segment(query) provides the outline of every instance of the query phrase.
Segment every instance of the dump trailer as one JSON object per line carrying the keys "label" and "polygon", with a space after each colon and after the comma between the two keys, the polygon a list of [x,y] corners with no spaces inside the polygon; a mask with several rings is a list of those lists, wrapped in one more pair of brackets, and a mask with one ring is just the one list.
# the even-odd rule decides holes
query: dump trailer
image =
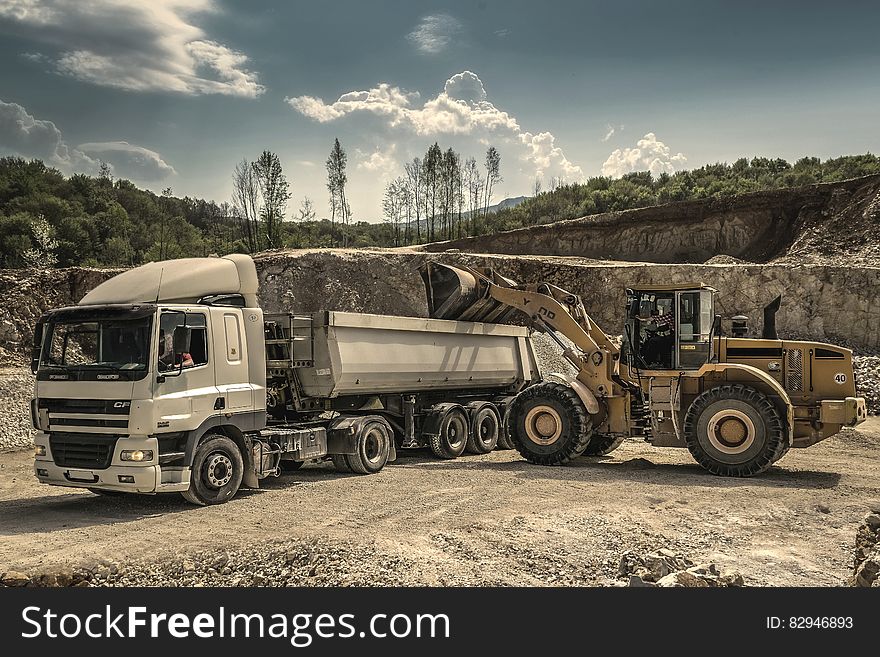
{"label": "dump trailer", "polygon": [[191,502],[202,505],[228,502],[241,486],[258,487],[260,480],[317,459],[331,459],[337,470],[366,474],[377,472],[403,448],[428,447],[440,458],[454,458],[466,451],[486,453],[505,440],[502,418],[515,395],[540,376],[528,329],[487,323],[333,312],[264,314],[257,301],[257,272],[250,256],[233,255],[222,258],[199,258],[153,263],[124,272],[96,287],[76,305],[44,313],[36,326],[32,360],[36,381],[31,413],[36,433],[35,474],[45,484],[87,488],[97,493],[140,493],[179,492]]}
{"label": "dump trailer", "polygon": [[618,345],[593,321],[579,296],[546,282],[518,284],[488,269],[428,262],[422,269],[432,316],[473,321],[501,321],[519,310],[528,324],[555,340],[576,374],[557,374],[520,392],[509,406],[509,437],[526,460],[545,465],[561,465],[581,455],[605,455],[617,448],[626,437],[641,437],[655,446],[686,447],[701,466],[716,475],[750,476],[762,473],[792,448],[807,447],[867,418],[865,399],[856,395],[851,351],[835,344],[780,339],[776,336],[774,316],[780,305],[779,297],[766,306],[763,336],[750,338],[745,316],[733,317],[732,336],[721,335],[721,316],[715,314],[715,289],[703,284],[639,286],[626,290],[627,302],[622,344]]}

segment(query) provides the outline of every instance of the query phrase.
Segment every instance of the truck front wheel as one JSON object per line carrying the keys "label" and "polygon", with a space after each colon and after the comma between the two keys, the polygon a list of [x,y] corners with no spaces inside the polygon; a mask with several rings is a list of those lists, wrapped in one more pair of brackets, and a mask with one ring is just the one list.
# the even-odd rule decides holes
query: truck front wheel
{"label": "truck front wheel", "polygon": [[185,499],[197,505],[214,505],[226,502],[234,496],[240,487],[244,470],[243,460],[237,444],[226,436],[215,434],[208,434],[196,450],[192,466],[190,488],[182,494]]}
{"label": "truck front wheel", "polygon": [[592,435],[591,420],[582,402],[570,387],[554,382],[543,382],[529,387],[517,396],[511,405],[509,421],[510,435],[516,448],[527,461],[542,465],[558,465],[567,463],[584,452]]}
{"label": "truck front wheel", "polygon": [[688,448],[697,462],[712,474],[725,476],[748,477],[764,472],[774,461],[781,457],[781,442],[786,440],[783,422],[774,404],[767,396],[755,389],[741,384],[735,384],[716,387],[706,391],[696,398],[688,409],[683,426]]}

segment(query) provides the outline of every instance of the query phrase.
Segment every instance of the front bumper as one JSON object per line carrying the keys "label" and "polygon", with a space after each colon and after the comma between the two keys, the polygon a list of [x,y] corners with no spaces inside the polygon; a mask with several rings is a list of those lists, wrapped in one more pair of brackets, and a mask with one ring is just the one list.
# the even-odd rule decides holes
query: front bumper
{"label": "front bumper", "polygon": [[149,493],[179,491],[187,490],[189,486],[189,469],[173,467],[163,468],[156,462],[137,464],[121,461],[120,454],[122,450],[148,449],[153,451],[154,459],[158,459],[158,444],[155,438],[143,437],[120,438],[116,443],[110,467],[104,468],[97,468],[57,465],[54,460],[48,434],[38,433],[35,438],[35,445],[45,447],[45,455],[35,457],[34,472],[39,481],[46,484],[79,488],[91,488],[136,493]]}
{"label": "front bumper", "polygon": [[834,424],[844,426],[855,426],[863,422],[867,419],[867,408],[865,399],[862,397],[848,397],[842,400],[825,400],[821,401],[820,412],[820,422],[823,424]]}

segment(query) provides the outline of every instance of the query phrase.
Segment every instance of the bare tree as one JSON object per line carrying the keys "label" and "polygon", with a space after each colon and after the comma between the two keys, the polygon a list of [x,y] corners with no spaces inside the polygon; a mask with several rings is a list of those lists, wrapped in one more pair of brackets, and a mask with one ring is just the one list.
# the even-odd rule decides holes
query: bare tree
{"label": "bare tree", "polygon": [[[404,165],[411,206],[414,211],[416,240],[416,244],[421,242],[421,225],[420,227],[422,191],[423,186],[422,177],[423,168],[421,159],[417,157]],[[407,243],[409,243],[413,232],[408,227]]]}
{"label": "bare tree", "polygon": [[160,237],[159,260],[166,260],[166,225],[170,212],[170,200],[174,192],[170,186],[162,190],[162,197],[160,219]]}
{"label": "bare tree", "polygon": [[500,164],[501,160],[500,155],[494,146],[490,146],[487,150],[485,162],[486,174],[486,181],[485,208],[484,216],[488,217],[488,211],[492,196],[492,189],[495,184],[503,180],[500,174]]}
{"label": "bare tree", "polygon": [[475,158],[471,157],[466,160],[464,167],[464,176],[468,199],[468,215],[470,219],[470,232],[473,236],[477,234],[477,222],[481,207],[481,191],[483,187],[481,175]]}
{"label": "bare tree", "polygon": [[233,174],[233,203],[243,223],[244,233],[246,239],[248,251],[253,252],[257,251],[259,247],[258,237],[259,205],[260,188],[254,168],[248,160],[244,159],[236,165]]}
{"label": "bare tree", "polygon": [[265,227],[267,243],[270,249],[282,247],[281,224],[286,213],[286,207],[291,194],[289,190],[290,186],[282,169],[279,157],[271,151],[264,150],[258,159],[252,165],[262,197],[262,204],[260,215]]}
{"label": "bare tree", "polygon": [[332,239],[332,228],[338,214],[343,225],[342,236],[342,247],[346,246],[346,234],[345,230],[350,214],[350,209],[345,196],[345,188],[347,181],[346,169],[347,161],[347,156],[340,143],[337,137],[326,162],[328,177],[327,187],[330,194],[331,216],[331,241]]}
{"label": "bare tree", "polygon": [[540,176],[536,176],[533,183],[532,187],[533,197],[536,197],[540,195],[542,191],[542,180]]}
{"label": "bare tree", "polygon": [[307,196],[302,199],[300,207],[298,211],[299,213],[299,218],[300,222],[307,222],[312,221],[316,218],[316,213],[314,209],[313,203],[310,198]]}
{"label": "bare tree", "polygon": [[435,237],[435,221],[437,205],[439,198],[440,171],[442,156],[442,152],[436,141],[428,150],[423,161],[423,175],[425,183],[425,196],[426,218],[428,221],[428,242],[434,241]]}

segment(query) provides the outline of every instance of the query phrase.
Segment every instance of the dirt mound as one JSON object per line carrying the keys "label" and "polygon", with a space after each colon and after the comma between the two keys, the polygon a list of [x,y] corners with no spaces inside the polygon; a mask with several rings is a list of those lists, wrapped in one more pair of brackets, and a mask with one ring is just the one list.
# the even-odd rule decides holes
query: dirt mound
{"label": "dirt mound", "polygon": [[493,234],[425,245],[420,248],[431,253],[452,249],[473,253],[565,256],[634,262],[732,264],[743,262],[775,262],[880,266],[880,174],[838,182],[743,194],[731,197],[701,199],[596,215]]}

